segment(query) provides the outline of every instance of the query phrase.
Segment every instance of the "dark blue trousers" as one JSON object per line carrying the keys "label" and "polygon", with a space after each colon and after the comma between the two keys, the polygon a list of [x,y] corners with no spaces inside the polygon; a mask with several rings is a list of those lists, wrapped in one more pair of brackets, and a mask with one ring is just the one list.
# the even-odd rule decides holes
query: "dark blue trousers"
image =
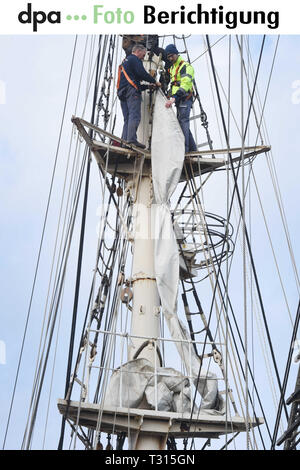
{"label": "dark blue trousers", "polygon": [[137,137],[136,133],[141,119],[141,104],[142,98],[140,92],[130,85],[128,85],[120,97],[121,107],[124,119],[124,123],[123,127],[122,138],[123,139],[129,142],[137,142]]}
{"label": "dark blue trousers", "polygon": [[190,151],[196,151],[197,149],[196,143],[190,130],[190,123],[189,119],[193,101],[192,97],[185,101],[181,101],[177,107],[177,117],[184,135],[185,139],[185,151],[186,153]]}

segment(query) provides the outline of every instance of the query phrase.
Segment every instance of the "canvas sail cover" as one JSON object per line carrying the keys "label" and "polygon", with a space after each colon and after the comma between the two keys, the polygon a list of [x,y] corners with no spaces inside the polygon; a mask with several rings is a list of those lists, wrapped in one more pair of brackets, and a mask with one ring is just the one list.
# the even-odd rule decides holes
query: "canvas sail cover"
{"label": "canvas sail cover", "polygon": [[[155,103],[153,122],[151,151],[154,203],[152,207],[155,212],[155,255],[154,260],[156,280],[162,308],[171,336],[175,343],[180,356],[188,375],[193,377],[193,381],[201,395],[201,411],[221,415],[224,411],[224,401],[218,392],[216,376],[203,370],[198,378],[200,361],[191,344],[189,334],[184,324],[177,316],[177,302],[179,278],[179,251],[173,227],[169,201],[178,184],[183,167],[185,146],[183,133],[173,109],[165,107],[166,99],[162,92],[158,91]],[[160,367],[155,370],[152,364],[146,359],[139,358],[128,362],[113,372],[107,391],[105,402],[108,406],[136,408],[146,401],[148,406],[163,411],[174,411],[182,413],[197,413],[197,408],[191,405],[191,384],[189,379],[175,369]]]}

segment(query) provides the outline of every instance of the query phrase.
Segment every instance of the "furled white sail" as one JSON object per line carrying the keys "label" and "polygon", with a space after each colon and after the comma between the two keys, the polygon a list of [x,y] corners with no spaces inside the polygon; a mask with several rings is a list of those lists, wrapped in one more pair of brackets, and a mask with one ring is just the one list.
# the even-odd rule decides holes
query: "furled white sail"
{"label": "furled white sail", "polygon": [[153,120],[151,151],[152,172],[155,206],[154,204],[156,225],[155,234],[155,271],[158,289],[161,298],[162,306],[165,315],[173,315],[177,308],[177,299],[179,276],[179,258],[178,247],[173,227],[169,205],[170,198],[176,188],[179,181],[182,170],[184,159],[184,137],[181,128],[175,115],[173,109],[164,107],[166,100],[162,92],[158,92],[156,97]]}
{"label": "furled white sail", "polygon": [[158,92],[156,97],[153,121],[151,152],[153,186],[155,202],[156,220],[155,255],[155,272],[157,284],[162,306],[162,310],[167,322],[173,340],[181,340],[175,342],[176,346],[188,373],[195,377],[194,383],[198,383],[198,389],[202,396],[202,408],[213,408],[216,402],[220,405],[222,401],[218,395],[216,377],[212,374],[203,372],[203,377],[198,378],[200,361],[189,342],[190,338],[184,325],[177,316],[177,302],[179,278],[179,255],[178,246],[173,228],[169,202],[172,195],[179,182],[183,167],[185,147],[184,142],[184,136],[176,116],[172,108],[165,108],[166,99],[162,92]]}

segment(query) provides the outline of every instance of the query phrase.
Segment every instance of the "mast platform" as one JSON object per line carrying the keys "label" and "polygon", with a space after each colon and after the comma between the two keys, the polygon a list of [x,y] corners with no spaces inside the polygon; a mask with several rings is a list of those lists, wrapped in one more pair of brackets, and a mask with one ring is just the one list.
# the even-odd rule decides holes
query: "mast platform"
{"label": "mast platform", "polygon": [[[149,150],[143,150],[130,144],[116,136],[104,130],[99,128],[80,118],[73,117],[72,121],[76,126],[80,134],[94,155],[100,169],[100,171],[115,175],[119,177],[127,179],[130,175],[139,174],[144,177],[151,173],[151,154]],[[205,150],[190,152],[185,154],[185,164],[181,175],[180,182],[185,181],[190,174],[196,176],[203,175],[224,167],[229,164],[228,159],[224,158],[229,154],[240,154],[244,151],[244,159],[248,159],[262,153],[270,151],[270,146],[261,145],[257,146],[240,148]],[[241,160],[241,155],[231,159],[235,163]],[[99,141],[91,137],[93,131],[100,139]],[[109,139],[109,143],[102,142],[104,138]],[[215,155],[223,155],[223,158],[216,158]],[[86,129],[88,127],[89,134]]]}
{"label": "mast platform", "polygon": [[[58,399],[58,408],[60,413],[64,415],[67,410],[67,418],[76,424],[77,420],[80,426],[110,434],[117,434],[121,432],[128,433],[128,429],[134,433],[140,433],[167,437],[171,436],[175,438],[186,438],[190,433],[193,437],[204,438],[218,438],[222,435],[237,432],[246,432],[247,428],[244,418],[237,416],[232,417],[226,421],[225,415],[216,415],[203,411],[192,416],[188,413],[181,413],[141,409],[137,409],[121,407],[108,407],[102,408],[101,405],[83,402],[71,401],[69,403],[63,399]],[[264,423],[262,418],[248,420],[250,427],[256,427]]]}

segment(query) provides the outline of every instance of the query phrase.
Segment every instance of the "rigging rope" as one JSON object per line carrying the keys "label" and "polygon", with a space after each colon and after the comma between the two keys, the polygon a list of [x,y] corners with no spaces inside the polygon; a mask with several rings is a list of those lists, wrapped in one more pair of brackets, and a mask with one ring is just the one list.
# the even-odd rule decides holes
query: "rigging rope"
{"label": "rigging rope", "polygon": [[32,288],[29,303],[22,342],[18,362],[17,368],[9,410],[3,444],[3,450],[5,447],[11,416],[19,375],[22,358],[30,316],[32,304],[36,283],[41,254],[44,240],[45,233],[53,187],[55,173],[57,165],[63,126],[65,117],[66,107],[69,95],[69,92],[72,74],[77,43],[77,37],[76,35],[74,44],[68,81],[60,128],[54,163],[46,208],[40,243],[39,247]]}
{"label": "rigging rope", "polygon": [[[268,326],[258,280],[251,248],[248,234],[246,226],[245,229],[245,234],[246,238],[247,246],[249,252],[251,263],[254,275],[255,283],[258,294],[265,327],[274,368],[276,375],[278,386],[280,391],[282,391],[282,387],[278,369],[271,338]],[[214,64],[211,49],[209,49],[209,52],[214,78],[220,109],[224,132],[228,148],[230,148],[226,126],[220,97],[218,85],[216,77]],[[245,127],[245,132],[249,122],[250,113],[252,106],[253,97],[256,86],[257,79],[259,68],[261,61],[262,53],[265,40],[265,35],[264,37],[259,58],[256,77],[251,98],[251,101],[248,116]],[[234,179],[240,210],[242,210],[242,203],[237,183],[237,177],[234,170],[232,162],[232,157],[230,152],[228,153],[232,169],[232,172]],[[207,35],[208,48],[210,44],[209,39]],[[286,405],[285,407],[285,412],[287,416]]]}
{"label": "rigging rope", "polygon": [[299,301],[293,330],[291,338],[290,346],[287,361],[286,368],[283,381],[283,387],[278,408],[274,430],[271,446],[271,450],[274,450],[278,432],[279,423],[282,412],[285,397],[286,389],[288,381],[290,369],[296,339],[300,321],[300,301]]}
{"label": "rigging rope", "polygon": [[[63,205],[65,197],[66,184],[67,180],[70,160],[73,135],[73,129],[71,132],[68,155],[64,181],[59,215],[58,220],[56,237],[54,246],[52,262],[47,295],[41,338],[42,341],[43,334],[49,297],[55,258],[56,256],[57,247],[62,215]],[[63,223],[60,247],[59,246],[58,260],[60,259],[61,255],[67,215],[74,173],[74,169],[77,159],[74,158],[70,181],[70,185],[66,204],[64,221]],[[76,116],[81,86],[88,41],[88,37],[86,38],[81,71],[78,88],[74,113]],[[47,424],[48,420],[50,401],[51,392],[55,367],[55,358],[54,360],[52,374],[46,419],[43,446],[44,447]],[[40,356],[41,346],[41,342],[40,344],[36,368],[36,374],[38,369],[38,362],[41,361],[44,353],[45,345],[43,351],[42,356]],[[58,272],[58,262],[54,280],[54,285],[56,284]],[[75,153],[75,158],[77,154],[78,144],[79,140],[77,139]],[[58,343],[59,325],[58,327],[56,345],[56,350]],[[35,376],[34,383],[37,384],[37,374]],[[54,300],[52,297],[51,305],[53,305]],[[45,335],[45,341],[46,343],[47,332]],[[35,386],[33,388],[34,391]],[[62,301],[61,306],[62,308]],[[56,351],[55,356],[56,358]]]}
{"label": "rigging rope", "polygon": [[[209,319],[209,321],[208,323],[209,325],[212,318],[212,309],[214,300],[212,300],[211,309]],[[204,355],[204,349],[206,344],[207,336],[207,327],[206,329],[206,335],[204,343],[203,352]],[[216,290],[217,286],[217,282],[215,285],[214,294],[215,295]],[[239,358],[240,364],[241,366],[241,362],[238,351],[237,352]],[[200,377],[200,373],[202,365],[201,365],[198,376]],[[195,393],[194,398],[194,402],[192,403],[195,403],[196,395]],[[223,306],[224,304],[224,297],[222,296]],[[242,365],[241,367],[242,371],[243,371]],[[244,377],[245,377],[244,371],[243,373]],[[235,346],[236,348],[236,344],[235,342]],[[219,317],[220,319],[220,314]],[[255,410],[254,413],[255,415]],[[219,266],[220,268],[220,265]],[[234,340],[234,337],[233,338]],[[194,407],[194,404],[193,405]],[[260,433],[260,430],[259,431]]]}
{"label": "rigging rope", "polygon": [[[82,263],[85,228],[85,223],[87,210],[87,206],[89,183],[91,159],[90,155],[91,151],[89,151],[87,162],[86,177],[82,215],[81,229],[79,246],[77,270],[74,302],[70,338],[69,352],[67,370],[65,390],[65,396],[67,394],[70,380],[72,363],[74,344],[76,323],[78,304],[81,275],[81,269]],[[98,80],[100,60],[100,47],[101,35],[99,38],[99,47],[97,59],[97,64],[94,93],[91,122],[94,123],[95,113],[95,108],[99,84]],[[63,448],[64,433],[65,427],[65,417],[62,418],[61,434],[58,446],[58,451]],[[90,130],[90,137],[92,137],[93,132]]]}

